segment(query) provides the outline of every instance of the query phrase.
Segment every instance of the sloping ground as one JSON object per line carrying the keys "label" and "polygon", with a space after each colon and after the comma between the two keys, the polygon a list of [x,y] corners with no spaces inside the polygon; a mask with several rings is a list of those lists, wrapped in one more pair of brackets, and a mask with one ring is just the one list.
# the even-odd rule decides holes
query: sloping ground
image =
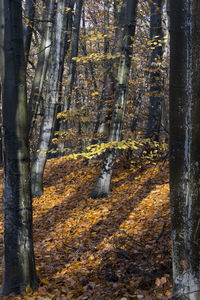
{"label": "sloping ground", "polygon": [[[44,181],[45,191],[42,197],[33,199],[34,211],[34,232],[37,272],[41,282],[40,287],[32,293],[28,289],[26,295],[17,297],[13,295],[3,299],[93,299],[97,300],[106,299],[170,299],[171,275],[169,198],[168,171],[167,164],[158,164],[145,170],[139,169],[123,169],[119,164],[115,167],[112,184],[112,195],[103,199],[94,200],[89,197],[99,170],[93,165],[85,166],[83,161],[71,161],[61,158],[48,161]],[[1,209],[0,226],[0,237],[1,241],[0,252],[2,252],[2,211]]]}

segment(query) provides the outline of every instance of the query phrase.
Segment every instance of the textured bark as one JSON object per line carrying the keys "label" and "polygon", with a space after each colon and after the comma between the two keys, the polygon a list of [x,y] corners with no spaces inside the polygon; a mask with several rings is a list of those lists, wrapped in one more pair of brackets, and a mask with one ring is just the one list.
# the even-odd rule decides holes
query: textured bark
{"label": "textured bark", "polygon": [[[73,58],[78,56],[78,45],[79,41],[80,23],[83,4],[84,0],[78,0],[76,3],[76,9],[74,18],[72,34],[71,51],[70,61],[69,66],[69,70],[67,78],[66,86],[65,87],[64,104],[63,109],[65,110],[69,110],[71,105],[71,95],[73,87],[75,81],[76,69],[76,60],[73,60]],[[60,125],[60,130],[61,132],[66,131],[68,126],[68,122],[62,122]],[[63,154],[63,149],[65,148],[65,144],[66,143],[62,142],[59,144],[59,148],[62,152]]]}
{"label": "textured bark", "polygon": [[76,62],[73,58],[78,56],[78,44],[79,40],[80,24],[82,8],[83,4],[83,0],[78,0],[76,4],[76,10],[74,18],[72,35],[71,54],[69,69],[69,72],[65,89],[65,100],[64,109],[69,110],[71,103],[71,94],[73,86],[75,80],[76,68]]}
{"label": "textured bark", "polygon": [[[95,78],[95,74],[92,62],[91,61],[90,59],[89,61],[89,67],[92,80],[93,84],[95,90],[97,90],[97,83]],[[86,37],[87,31],[86,33],[85,17],[85,11],[83,7],[82,18],[83,33]],[[81,41],[82,48],[84,56],[87,56],[88,55],[87,51],[86,42],[84,38],[83,41]],[[86,66],[85,69],[85,73],[87,79],[88,74],[88,70]]]}
{"label": "textured bark", "polygon": [[7,67],[1,68],[3,107],[3,134],[4,156],[4,175],[3,198],[4,222],[3,266],[2,294],[6,295],[13,292],[18,293],[24,292],[28,286],[34,289],[37,285],[37,280],[35,270],[32,228],[32,204],[30,184],[29,150],[28,143],[28,129],[27,118],[26,95],[25,62],[24,51],[21,4],[20,0],[13,1],[1,0],[0,8],[4,7],[4,11],[1,16],[1,20],[5,16],[4,21],[5,26],[1,28],[1,36],[5,36],[3,43],[4,47],[1,52],[2,65]]}
{"label": "textured bark", "polygon": [[[75,1],[68,0],[67,3],[69,10],[66,15],[65,27],[63,31],[63,37],[62,41],[63,43],[61,46],[61,61],[60,59],[61,64],[59,72],[59,76],[58,83],[59,81],[58,94],[58,102],[57,113],[60,113],[63,109],[63,79],[64,65],[65,59],[70,47],[72,36],[73,19],[74,11],[74,7]],[[49,150],[48,158],[51,158],[60,156],[60,153],[57,148],[57,145],[52,143],[50,147],[51,147],[50,152]],[[54,133],[62,130],[61,120],[56,118],[55,123],[54,129]]]}
{"label": "textured bark", "polygon": [[54,27],[53,32],[53,42],[52,47],[51,60],[49,70],[49,78],[47,90],[45,108],[44,115],[41,126],[39,139],[37,149],[34,154],[31,171],[31,177],[32,193],[34,197],[38,196],[43,194],[43,174],[46,161],[47,157],[47,152],[49,148],[53,132],[56,112],[56,106],[58,102],[58,90],[59,92],[58,84],[61,62],[61,53],[62,37],[63,37],[62,33],[65,17],[64,19],[65,12],[64,7],[66,7],[66,2],[67,1],[63,0],[58,1]]}
{"label": "textured bark", "polygon": [[[107,139],[109,132],[109,125],[107,125],[111,122],[112,114],[112,106],[114,102],[115,95],[117,83],[117,78],[118,70],[117,65],[120,58],[114,58],[106,64],[103,90],[98,109],[100,112],[97,117],[97,122],[95,126],[94,135],[97,133],[103,134]],[[113,2],[114,16],[115,36],[115,40],[113,48],[110,54],[114,56],[118,53],[121,53],[124,40],[124,32],[122,26],[122,18],[124,18],[124,13],[122,9],[120,17],[121,2],[117,0]],[[109,11],[109,2],[106,0],[105,3],[105,20],[107,17],[107,27],[108,29],[109,21],[108,17]],[[109,50],[105,46],[107,43],[105,41],[104,50]],[[125,5],[125,1],[124,3],[123,5]]]}
{"label": "textured bark", "polygon": [[44,86],[44,82],[46,77],[47,70],[49,59],[50,49],[51,45],[52,25],[53,19],[54,5],[54,0],[48,0],[48,11],[44,10],[44,14],[43,16],[44,20],[51,20],[52,22],[44,22],[43,24],[41,40],[41,44],[38,56],[38,61],[33,82],[29,101],[28,106],[28,114],[30,133],[29,132],[30,137],[31,137],[34,124],[32,124],[32,120],[36,117],[38,110],[39,103],[41,99],[42,91]]}
{"label": "textured bark", "polygon": [[171,61],[170,66],[170,175],[172,230],[173,254],[173,295],[172,299],[187,299],[196,300],[200,299],[200,203],[200,195],[199,191],[200,175],[200,112],[200,8],[199,1],[195,0],[170,0],[170,38],[171,42],[170,57]]}
{"label": "textured bark", "polygon": [[24,12],[25,17],[24,36],[24,44],[25,58],[25,62],[27,65],[30,48],[32,37],[33,30],[34,24],[35,8],[36,0],[25,0],[25,14]]}
{"label": "textured bark", "polygon": [[120,1],[118,0],[114,0],[113,5],[114,15],[114,19],[115,21],[114,25],[117,26],[119,18],[120,12]]}
{"label": "textured bark", "polygon": [[160,68],[160,64],[162,60],[163,52],[162,46],[157,46],[162,43],[160,42],[163,38],[162,23],[163,0],[152,0],[150,3],[151,10],[150,25],[150,40],[158,44],[156,45],[153,44],[154,48],[151,53],[150,66],[151,71],[150,76],[150,102],[148,124],[147,133],[147,137],[153,138],[155,140],[159,140],[159,135],[161,123],[161,102],[164,101],[162,95],[163,90],[162,77]]}
{"label": "textured bark", "polygon": [[[100,100],[99,103],[98,110],[99,112],[97,118],[97,122],[95,126],[94,134],[99,133],[99,134],[103,134],[106,138],[107,140],[109,127],[107,120],[108,114],[108,108],[111,101],[110,100],[112,92],[111,91],[111,84],[109,80],[109,74],[107,73],[111,72],[111,63],[106,60],[108,59],[105,59],[104,64],[104,76],[103,87]],[[109,19],[110,1],[108,0],[104,0],[104,36],[105,34],[104,41],[104,53],[105,57],[108,54],[109,50],[109,41],[107,36],[109,27]]]}
{"label": "textured bark", "polygon": [[[111,122],[110,127],[109,137],[108,142],[120,141],[126,102],[126,94],[128,81],[131,62],[132,49],[133,39],[135,33],[136,21],[137,4],[137,0],[128,0],[126,4],[122,6],[120,14],[120,19],[119,23],[123,29],[123,37],[121,41],[121,55],[118,69],[117,82],[116,88],[115,99]],[[115,161],[116,151],[108,150],[105,154],[97,181],[91,195],[92,198],[98,198],[107,196],[110,192],[110,185],[112,173],[113,165]]]}

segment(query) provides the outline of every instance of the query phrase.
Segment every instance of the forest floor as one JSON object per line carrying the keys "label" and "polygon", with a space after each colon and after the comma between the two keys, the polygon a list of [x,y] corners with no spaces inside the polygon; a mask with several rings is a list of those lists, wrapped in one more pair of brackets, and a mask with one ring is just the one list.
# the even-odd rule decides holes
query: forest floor
{"label": "forest floor", "polygon": [[[116,164],[113,175],[112,184],[112,194],[108,197],[101,199],[91,199],[89,196],[94,185],[98,174],[98,167],[92,164],[86,166],[82,160],[76,161],[60,158],[49,160],[46,166],[44,180],[44,196],[33,199],[34,219],[34,238],[36,265],[37,273],[40,280],[40,287],[33,292],[28,288],[26,295],[3,297],[3,299],[53,299],[58,300],[81,299],[107,300],[152,299],[169,299],[171,290],[171,252],[168,166],[167,162],[157,163],[144,168],[127,168],[120,162]],[[3,218],[1,204],[0,217],[0,257],[2,257]],[[0,282],[2,271],[0,268]]]}

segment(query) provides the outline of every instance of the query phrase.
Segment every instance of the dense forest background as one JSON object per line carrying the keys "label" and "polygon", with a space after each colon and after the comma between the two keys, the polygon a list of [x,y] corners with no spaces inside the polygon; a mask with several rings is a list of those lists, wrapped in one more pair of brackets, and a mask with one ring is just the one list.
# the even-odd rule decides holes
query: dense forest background
{"label": "dense forest background", "polygon": [[[71,1],[57,10],[57,17],[55,9],[49,13],[50,6],[41,2],[35,3],[35,12],[34,23],[25,17],[26,24],[34,27],[30,51],[27,63],[27,77],[30,119],[31,149],[33,157],[36,150],[47,151],[48,158],[63,155],[71,155],[75,159],[77,153],[81,153],[87,158],[91,158],[104,152],[107,147],[111,147],[108,142],[119,142],[118,137],[112,138],[108,135],[115,106],[123,106],[121,114],[125,114],[121,121],[123,125],[120,139],[124,141],[118,145],[119,149],[127,148],[124,152],[128,154],[128,148],[131,155],[136,153],[140,155],[144,144],[149,143],[160,142],[163,146],[168,136],[168,71],[169,53],[166,5],[160,1],[153,3],[139,1],[137,12],[134,22],[137,23],[135,35],[133,34],[129,48],[133,47],[132,54],[130,49],[130,66],[129,77],[124,78],[123,87],[126,91],[126,103],[117,103],[116,92],[119,76],[123,76],[123,70],[119,70],[120,57],[126,55],[123,44],[126,37],[124,30],[123,17],[119,21],[122,1],[75,2]],[[55,133],[50,146],[49,144],[41,146],[37,141],[39,136],[43,139],[42,134],[45,121],[50,123],[49,119],[44,121],[47,112],[53,104],[57,117],[49,129]],[[62,28],[54,28],[58,23],[47,22],[48,17],[53,18],[58,17]],[[132,151],[131,147],[135,147],[129,141],[140,144],[139,151]],[[53,96],[48,93],[55,88]],[[53,31],[46,33],[45,29]]]}

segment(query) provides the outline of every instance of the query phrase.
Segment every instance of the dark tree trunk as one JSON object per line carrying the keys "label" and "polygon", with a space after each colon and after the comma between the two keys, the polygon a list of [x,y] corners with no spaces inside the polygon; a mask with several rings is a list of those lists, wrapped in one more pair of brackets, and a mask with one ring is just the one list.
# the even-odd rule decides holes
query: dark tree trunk
{"label": "dark tree trunk", "polygon": [[25,58],[25,62],[27,65],[30,48],[32,37],[33,30],[34,24],[35,8],[36,0],[26,0],[25,3],[25,11],[24,16],[25,16],[24,41]]}
{"label": "dark tree trunk", "polygon": [[[2,119],[0,116],[0,167],[2,167],[3,163],[3,155],[2,150],[3,152],[2,145],[2,129],[1,131],[2,123]],[[1,73],[0,75],[0,103],[2,103],[2,96],[1,89],[2,91],[1,84]],[[1,43],[1,38],[0,40],[0,45]],[[0,64],[0,69],[1,67],[1,62]],[[1,27],[1,23],[0,21],[0,25]]]}
{"label": "dark tree trunk", "polygon": [[81,15],[83,4],[83,0],[78,0],[76,4],[76,10],[74,18],[72,34],[71,53],[70,63],[69,68],[69,72],[65,89],[65,96],[66,102],[64,108],[64,109],[69,110],[71,103],[71,97],[70,97],[75,79],[76,69],[76,60],[73,60],[73,58],[78,56],[78,45],[79,39],[80,25]]}
{"label": "dark tree trunk", "polygon": [[170,0],[170,36],[171,43],[170,56],[171,60],[170,65],[170,175],[172,230],[173,256],[173,299],[181,300],[186,299],[196,300],[200,299],[200,194],[199,190],[200,176],[200,103],[200,4],[198,0]]}
{"label": "dark tree trunk", "polygon": [[30,184],[29,150],[28,143],[28,129],[27,118],[26,95],[25,62],[23,42],[22,14],[21,9],[21,1],[17,0],[13,1],[1,0],[0,5],[3,10],[0,9],[2,14],[0,19],[4,18],[4,25],[1,29],[1,40],[4,35],[3,50],[1,54],[2,68],[2,80],[3,118],[3,134],[4,156],[4,179],[3,198],[4,220],[3,268],[3,273],[2,294],[6,295],[13,292],[18,293],[24,292],[28,286],[34,289],[37,285],[37,281],[35,269],[33,244],[32,223],[32,204]]}
{"label": "dark tree trunk", "polygon": [[153,138],[154,140],[158,140],[160,131],[161,121],[161,101],[164,101],[162,95],[163,90],[163,86],[161,68],[160,64],[161,64],[163,55],[162,42],[163,37],[162,24],[163,0],[152,0],[150,3],[151,10],[150,23],[150,39],[152,42],[152,48],[150,63],[150,70],[151,68],[150,77],[150,102],[148,124],[147,133],[147,137]]}
{"label": "dark tree trunk", "polygon": [[[92,63],[90,59],[89,62],[89,67],[92,80],[93,84],[95,90],[97,90],[97,83],[96,81],[94,68]],[[83,29],[83,33],[86,37],[87,32],[86,32],[85,15],[85,11],[83,7],[82,18]],[[84,38],[82,42],[81,40],[81,44],[84,56],[87,56],[88,55],[87,51],[86,42]],[[86,77],[88,74],[88,70],[86,66],[85,71],[86,69],[85,73]]]}

